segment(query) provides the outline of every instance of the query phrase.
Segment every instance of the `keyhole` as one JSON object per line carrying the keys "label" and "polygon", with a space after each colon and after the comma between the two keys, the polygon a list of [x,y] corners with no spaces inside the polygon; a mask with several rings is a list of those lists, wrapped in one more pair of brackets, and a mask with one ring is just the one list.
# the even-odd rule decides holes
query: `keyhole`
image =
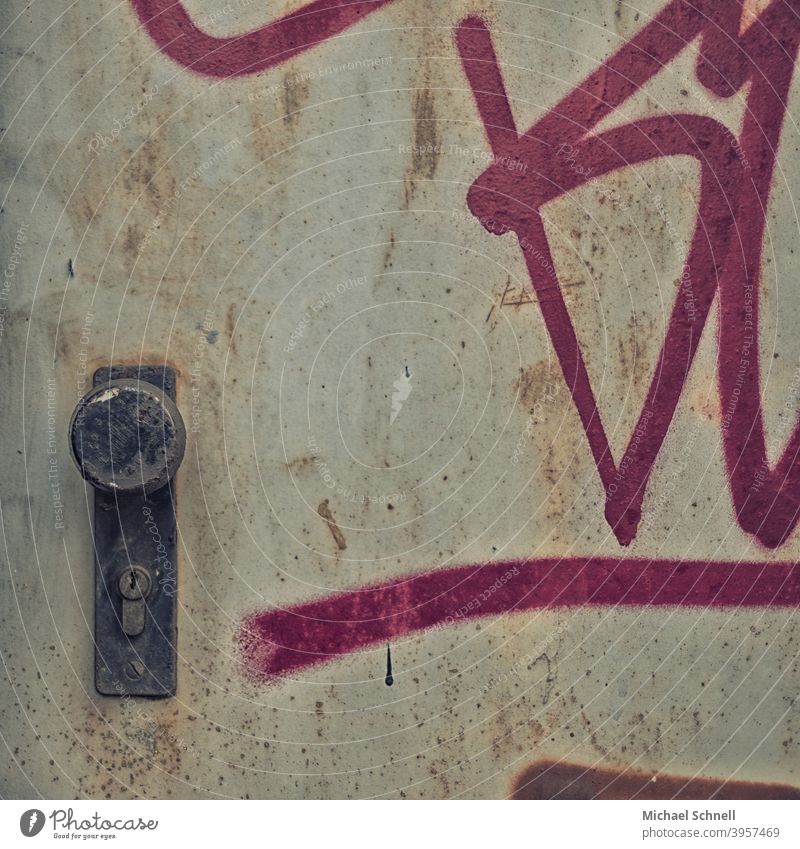
{"label": "keyhole", "polygon": [[118,587],[120,592],[124,598],[130,601],[138,601],[146,598],[149,594],[151,586],[151,581],[147,573],[138,567],[128,568],[120,575]]}

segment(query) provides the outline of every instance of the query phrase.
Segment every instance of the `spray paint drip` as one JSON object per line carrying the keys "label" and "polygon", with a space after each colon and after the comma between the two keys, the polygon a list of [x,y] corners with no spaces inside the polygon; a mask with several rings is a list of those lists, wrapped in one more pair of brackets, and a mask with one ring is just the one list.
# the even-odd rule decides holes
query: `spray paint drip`
{"label": "spray paint drip", "polygon": [[387,686],[392,686],[394,682],[392,671],[392,666],[390,645],[387,642],[387,669],[386,673],[385,682]]}

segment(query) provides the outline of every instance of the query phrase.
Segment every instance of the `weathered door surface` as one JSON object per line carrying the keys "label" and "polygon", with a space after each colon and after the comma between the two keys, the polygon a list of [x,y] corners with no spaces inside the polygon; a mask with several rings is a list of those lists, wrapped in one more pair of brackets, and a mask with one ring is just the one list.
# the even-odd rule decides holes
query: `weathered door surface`
{"label": "weathered door surface", "polygon": [[[798,4],[787,0],[642,0],[632,3],[381,0],[85,0],[72,4],[10,0],[3,13],[0,352],[2,359],[2,680],[0,722],[5,747],[0,792],[4,797],[416,797],[796,795],[800,790],[798,688],[800,306]],[[102,367],[173,368],[187,436],[185,456],[172,485],[177,507],[173,584],[177,615],[175,696],[142,698],[124,675],[111,696],[95,689],[94,491],[76,470],[69,448],[70,417]],[[155,520],[142,513],[142,532],[160,533]]]}

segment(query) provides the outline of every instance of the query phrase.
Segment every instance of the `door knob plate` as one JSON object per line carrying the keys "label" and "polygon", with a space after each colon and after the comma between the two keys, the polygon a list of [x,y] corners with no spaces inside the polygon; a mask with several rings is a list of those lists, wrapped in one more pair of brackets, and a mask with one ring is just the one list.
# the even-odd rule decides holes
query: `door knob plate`
{"label": "door knob plate", "polygon": [[176,372],[168,366],[109,366],[94,372],[92,389],[77,406],[70,428],[71,448],[80,472],[94,487],[95,613],[95,687],[102,695],[164,697],[174,696],[177,688],[177,560],[176,495],[173,478],[184,453],[185,427],[175,404]]}

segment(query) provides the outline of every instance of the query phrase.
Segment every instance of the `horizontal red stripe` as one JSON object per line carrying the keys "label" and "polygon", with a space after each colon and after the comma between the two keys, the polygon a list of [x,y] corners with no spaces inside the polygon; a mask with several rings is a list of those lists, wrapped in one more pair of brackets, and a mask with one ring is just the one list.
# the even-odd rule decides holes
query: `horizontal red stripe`
{"label": "horizontal red stripe", "polygon": [[248,616],[239,634],[247,669],[256,678],[269,679],[398,637],[436,627],[445,627],[468,619],[540,609],[577,606],[790,607],[800,605],[800,566],[795,563],[757,563],[651,560],[624,558],[572,558],[475,564],[431,571],[304,603],[285,609],[271,609]]}

